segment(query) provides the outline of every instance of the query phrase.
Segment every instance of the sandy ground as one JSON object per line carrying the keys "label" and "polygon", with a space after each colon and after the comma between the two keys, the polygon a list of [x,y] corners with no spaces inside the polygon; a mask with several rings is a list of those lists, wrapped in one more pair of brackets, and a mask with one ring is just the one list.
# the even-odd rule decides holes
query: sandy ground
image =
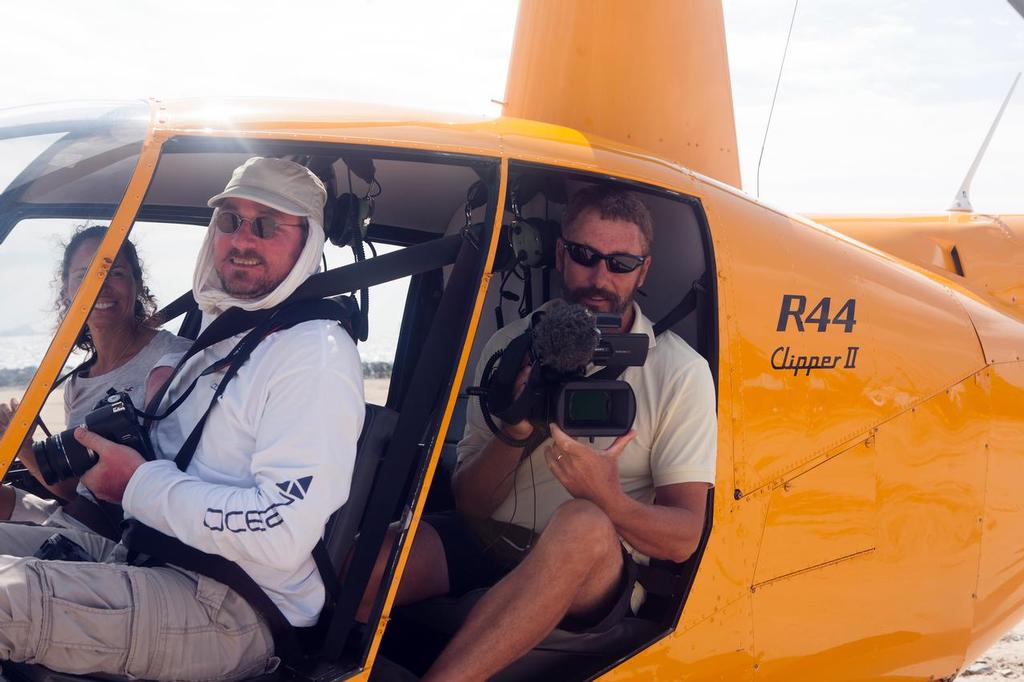
{"label": "sandy ground", "polygon": [[969,682],[992,682],[1010,680],[1024,680],[1024,623],[1020,623],[1008,633],[975,662],[967,667],[957,679]]}

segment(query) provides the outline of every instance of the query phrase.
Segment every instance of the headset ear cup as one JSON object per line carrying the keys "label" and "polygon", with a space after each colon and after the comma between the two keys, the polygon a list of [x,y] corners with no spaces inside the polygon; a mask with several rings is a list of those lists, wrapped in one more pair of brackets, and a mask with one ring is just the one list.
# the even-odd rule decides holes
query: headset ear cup
{"label": "headset ear cup", "polygon": [[555,243],[560,231],[560,226],[556,222],[539,218],[525,218],[514,221],[509,229],[509,241],[514,256],[517,261],[529,267],[553,267],[555,259],[554,254]]}
{"label": "headset ear cup", "polygon": [[366,228],[372,218],[373,210],[373,203],[371,199],[360,197],[351,193],[344,193],[338,197],[334,207],[332,223],[327,235],[331,242],[337,246],[351,246],[364,239]]}

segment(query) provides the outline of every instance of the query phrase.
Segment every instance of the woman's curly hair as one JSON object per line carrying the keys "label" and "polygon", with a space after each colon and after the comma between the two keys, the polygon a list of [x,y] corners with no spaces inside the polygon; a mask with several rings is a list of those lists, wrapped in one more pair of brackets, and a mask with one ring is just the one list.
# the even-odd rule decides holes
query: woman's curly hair
{"label": "woman's curly hair", "polygon": [[[54,308],[62,321],[70,307],[71,299],[67,289],[71,260],[82,244],[91,239],[103,240],[109,227],[105,225],[78,226],[68,242],[64,245],[63,256],[55,278],[58,284],[58,297]],[[134,319],[137,327],[146,326],[157,327],[159,323],[154,316],[158,308],[156,300],[144,282],[144,270],[136,248],[130,240],[126,239],[122,245],[119,254],[124,256],[129,266],[138,291],[134,307]],[[76,347],[91,353],[95,353],[95,347],[87,325],[83,325],[82,329],[75,343]]]}

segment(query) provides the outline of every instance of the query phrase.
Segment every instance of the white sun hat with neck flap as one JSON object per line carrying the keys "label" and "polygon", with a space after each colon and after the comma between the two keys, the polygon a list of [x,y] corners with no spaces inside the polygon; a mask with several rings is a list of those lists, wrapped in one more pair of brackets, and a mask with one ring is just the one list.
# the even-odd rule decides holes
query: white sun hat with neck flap
{"label": "white sun hat with neck flap", "polygon": [[215,220],[211,220],[196,266],[193,281],[193,294],[203,313],[217,315],[232,307],[253,310],[270,308],[284,301],[300,284],[317,271],[325,241],[323,222],[323,208],[327,198],[327,192],[322,182],[307,168],[291,161],[276,158],[254,157],[235,169],[225,189],[207,202],[209,206],[216,209],[228,198],[238,198],[253,201],[289,215],[306,218],[309,227],[304,246],[290,273],[277,287],[260,298],[244,299],[230,295],[225,291],[214,267],[213,242],[217,231]]}

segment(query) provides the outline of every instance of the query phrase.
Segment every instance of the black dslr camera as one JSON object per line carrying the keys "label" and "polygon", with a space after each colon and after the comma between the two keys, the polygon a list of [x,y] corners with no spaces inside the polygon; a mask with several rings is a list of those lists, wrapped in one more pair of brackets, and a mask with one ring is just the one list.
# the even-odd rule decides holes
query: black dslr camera
{"label": "black dslr camera", "polygon": [[[127,394],[110,389],[107,396],[98,403],[94,409],[85,416],[85,427],[107,439],[130,447],[138,451],[147,460],[154,459],[148,434],[141,426],[135,408]],[[32,444],[32,451],[46,483],[52,485],[69,478],[80,476],[93,466],[98,460],[98,455],[79,443],[73,436],[75,426],[64,431]]]}
{"label": "black dslr camera", "polygon": [[[480,398],[484,419],[497,437],[510,444],[520,446],[526,443],[514,442],[496,426],[494,415],[506,423],[515,423],[525,419],[543,427],[552,421],[569,435],[576,437],[622,436],[632,428],[636,411],[635,396],[629,384],[617,378],[627,366],[643,366],[647,355],[649,340],[646,334],[618,333],[622,316],[607,314],[596,314],[580,305],[564,303],[534,314],[530,328],[489,359],[485,366],[480,386],[468,391]],[[533,362],[524,390],[516,397],[515,380],[528,355]],[[589,377],[584,374],[590,363],[606,367]]]}

